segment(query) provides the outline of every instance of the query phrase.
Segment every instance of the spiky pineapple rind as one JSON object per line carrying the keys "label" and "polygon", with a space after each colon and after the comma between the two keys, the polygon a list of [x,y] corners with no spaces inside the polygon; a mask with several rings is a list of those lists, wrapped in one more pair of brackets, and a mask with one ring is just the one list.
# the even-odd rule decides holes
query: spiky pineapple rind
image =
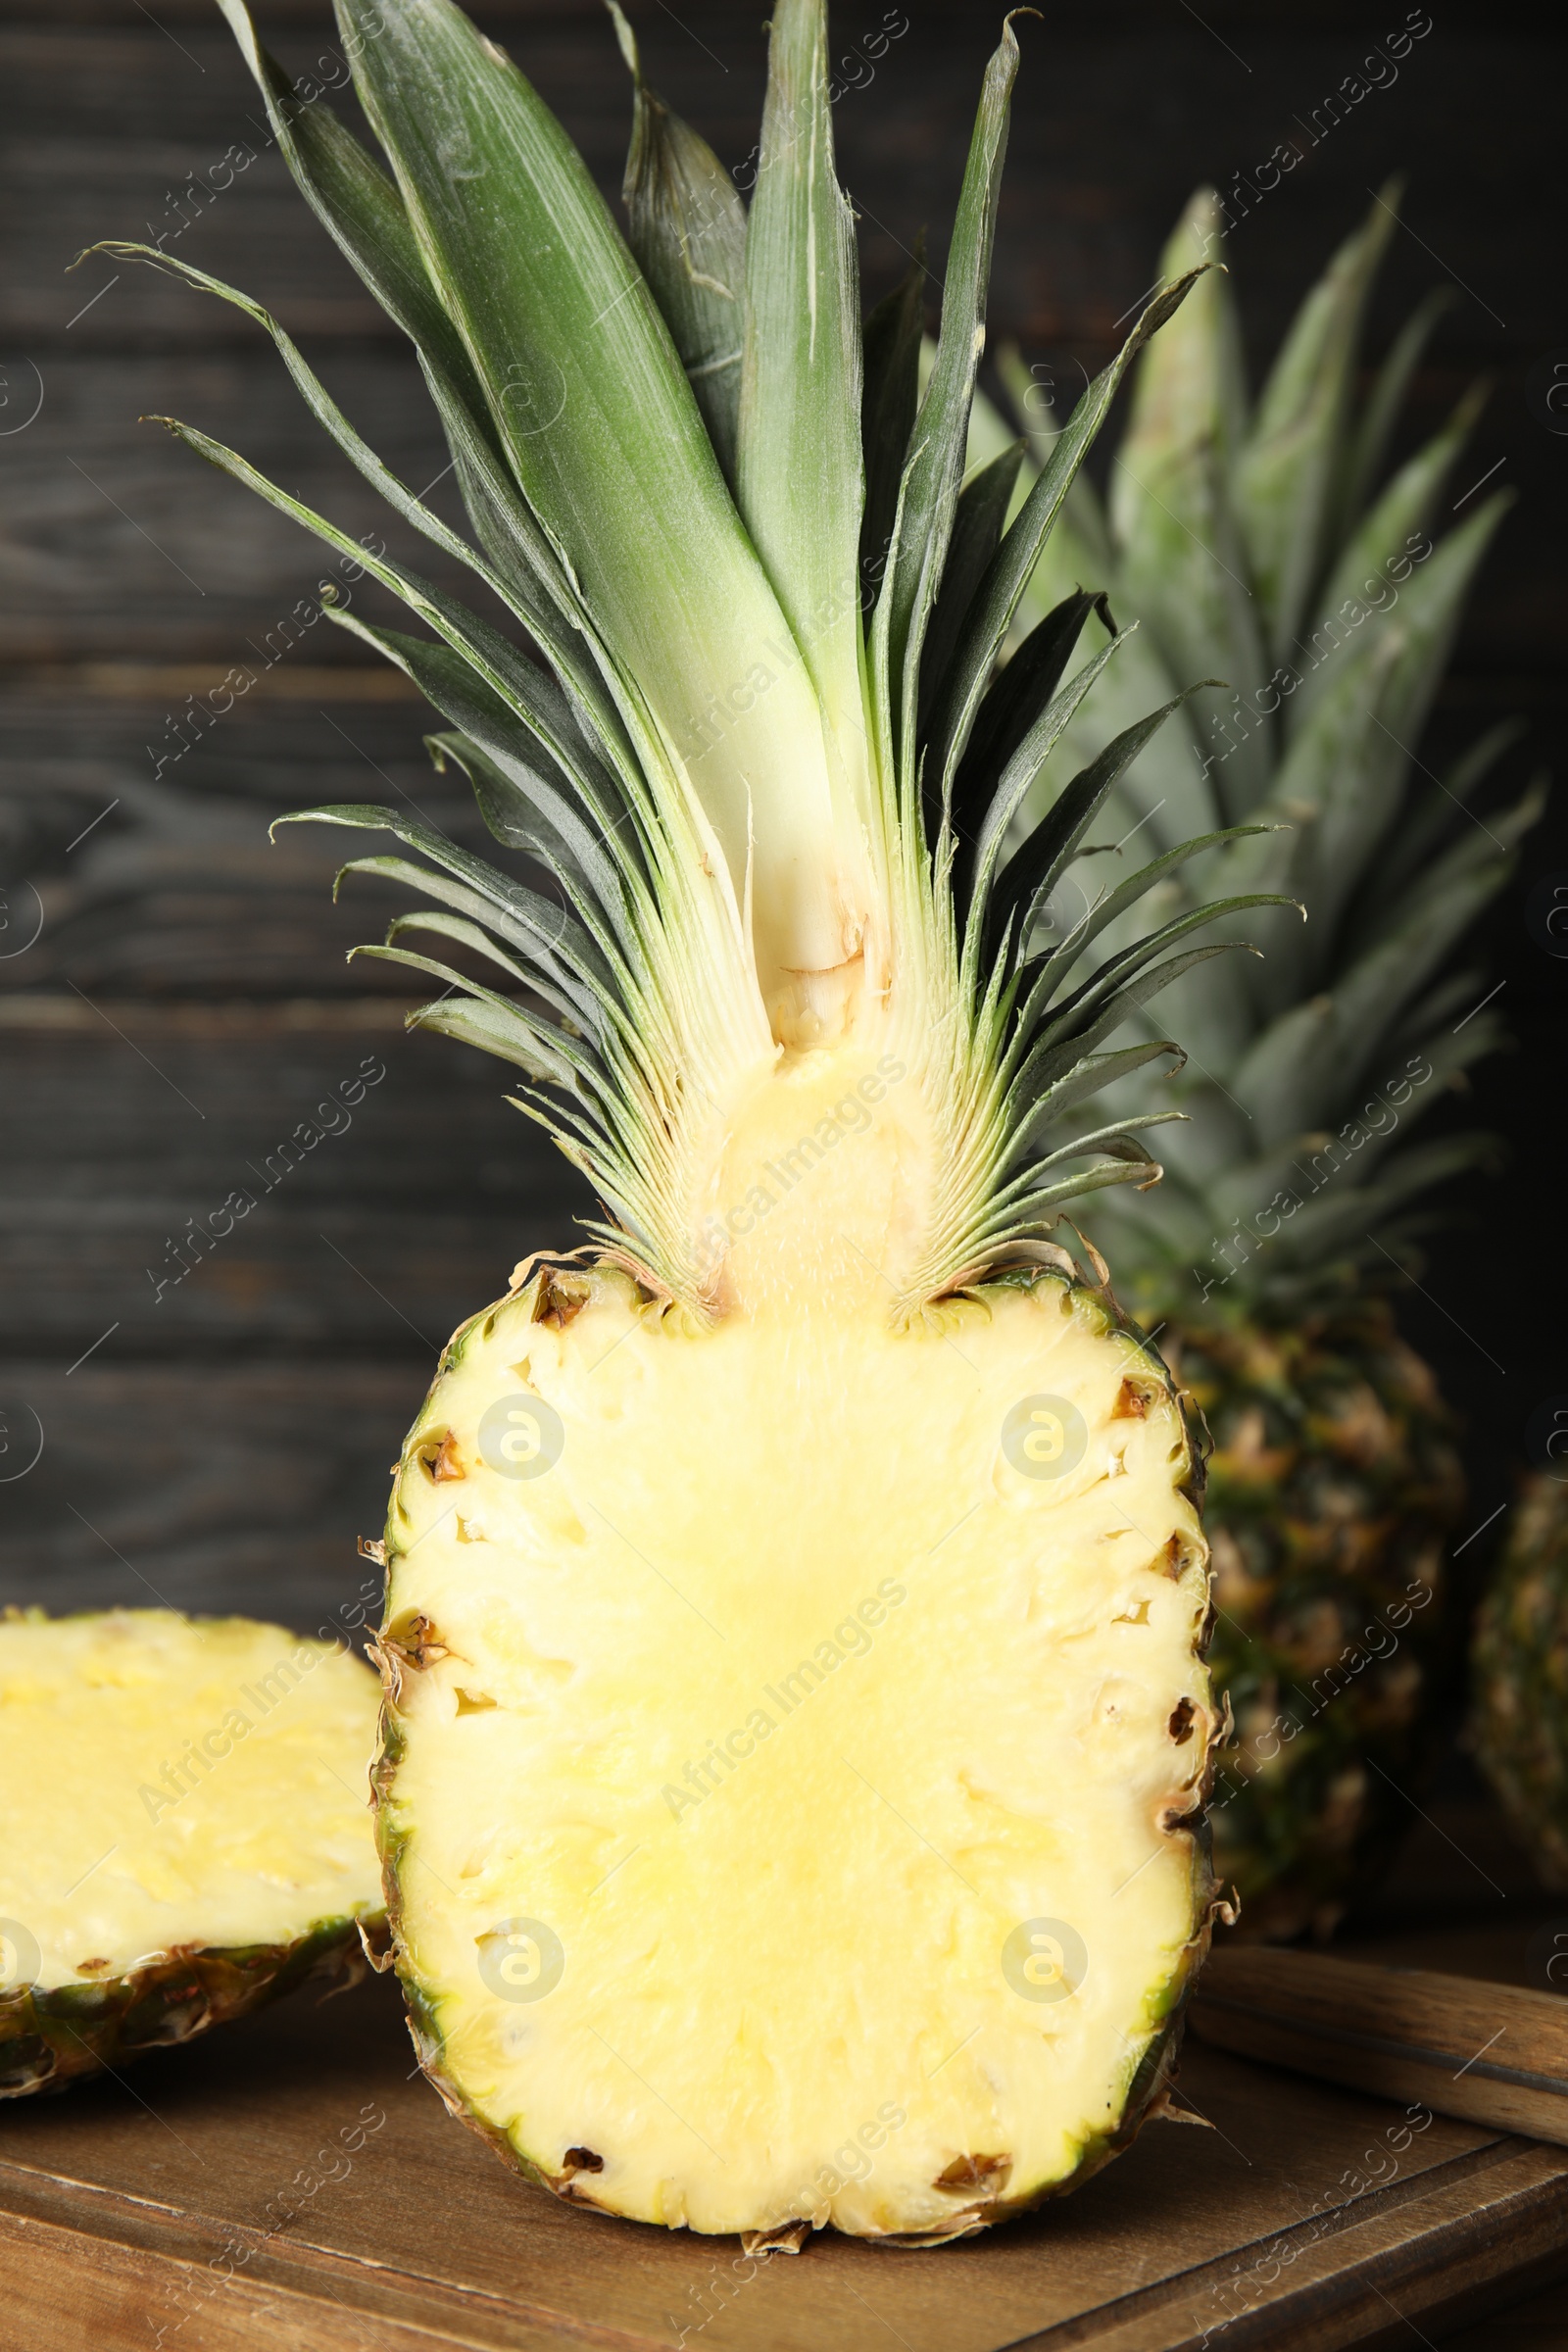
{"label": "spiky pineapple rind", "polygon": [[1545,1472],[1527,1480],[1503,1553],[1479,1614],[1473,1653],[1474,1700],[1470,1740],[1516,1837],[1547,1887],[1568,1892],[1568,1488]]}
{"label": "spiky pineapple rind", "polygon": [[1214,1432],[1207,1511],[1219,1623],[1212,1663],[1236,1709],[1237,1735],[1217,1755],[1218,1801],[1210,1815],[1220,1868],[1240,1888],[1249,1935],[1283,1936],[1326,1929],[1378,1873],[1404,1828],[1433,1745],[1429,1704],[1447,1651],[1442,1609],[1444,1549],[1462,1512],[1464,1484],[1453,1424],[1425,1366],[1399,1339],[1387,1301],[1373,1298],[1291,1322],[1247,1311],[1178,1326],[1165,1336],[1180,1376]]}
{"label": "spiky pineapple rind", "polygon": [[315,1981],[328,1991],[346,1989],[363,1979],[369,1965],[362,1936],[371,1943],[384,1932],[380,1914],[369,1909],[312,1922],[288,1943],[228,1947],[184,1947],[152,1958],[124,1976],[53,1987],[20,1986],[0,1994],[0,2099],[63,2089],[74,2081],[118,2068],[153,2049],[175,2047]]}

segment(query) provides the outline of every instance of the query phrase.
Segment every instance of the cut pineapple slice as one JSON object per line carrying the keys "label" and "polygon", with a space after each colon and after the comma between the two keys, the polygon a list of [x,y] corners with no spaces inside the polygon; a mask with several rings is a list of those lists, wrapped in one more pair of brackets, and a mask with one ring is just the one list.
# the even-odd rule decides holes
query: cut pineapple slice
{"label": "cut pineapple slice", "polygon": [[539,1278],[463,1332],[408,1444],[389,1523],[389,1741],[378,1777],[399,1953],[427,2068],[506,2153],[572,2200],[674,2227],[765,2232],[797,2218],[868,2235],[942,2236],[971,2229],[1092,2169],[1160,2089],[1160,2058],[1204,1922],[1208,1868],[1192,1832],[1214,1720],[1200,1648],[1208,1596],[1186,1428],[1157,1359],[1119,1327],[1103,1296],[1052,1272],[996,1284],[893,1328],[877,1302],[732,1319],[704,1332],[603,1268]]}
{"label": "cut pineapple slice", "polygon": [[356,1923],[380,1913],[379,1879],[365,1793],[365,1762],[375,1733],[375,1679],[347,1651],[247,1619],[192,1621],[167,1610],[119,1611],[52,1620],[35,1610],[0,1621],[0,1780],[7,1833],[0,1858],[0,2095],[17,2095],[120,2062],[142,2049],[180,2041],[315,1975],[363,1968]]}

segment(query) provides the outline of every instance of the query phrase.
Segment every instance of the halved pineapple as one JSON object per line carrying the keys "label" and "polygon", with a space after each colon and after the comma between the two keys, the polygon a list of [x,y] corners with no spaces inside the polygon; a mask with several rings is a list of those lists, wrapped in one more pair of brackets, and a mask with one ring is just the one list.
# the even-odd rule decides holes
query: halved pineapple
{"label": "halved pineapple", "polygon": [[303,812],[412,848],[352,862],[432,898],[370,952],[435,976],[443,993],[412,1017],[520,1069],[518,1101],[594,1183],[589,1267],[536,1275],[460,1335],[404,1457],[387,1534],[387,1743],[377,1776],[399,1965],[424,2061],[456,2110],[561,2195],[664,2224],[770,2237],[823,2224],[922,2244],[967,2231],[1092,2170],[1160,2097],[1180,1993],[1206,1939],[1212,1899],[1198,1830],[1214,1725],[1201,1656],[1208,1601],[1189,1442],[1162,1367],[1050,1232],[1069,1198],[1156,1176],[1147,1109],[1061,1141],[1063,1117],[1174,1044],[1104,1045],[1132,1008],[1223,945],[1188,936],[1254,897],[1185,910],[1140,935],[1132,909],[1223,830],[1111,879],[1068,931],[1052,914],[1109,792],[1166,713],[1124,728],[1018,840],[1012,825],[1035,774],[1115,648],[1071,670],[1093,594],[1074,592],[1004,666],[1011,616],[1074,474],[1133,358],[1191,282],[1163,287],[1063,433],[1054,464],[1004,531],[1020,450],[964,485],[964,455],[1017,47],[1009,24],[988,69],[946,273],[935,369],[919,397],[921,272],[860,323],[851,210],[835,175],[822,0],[778,0],[751,214],[710,148],[638,87],[627,246],[567,138],[523,75],[445,0],[341,0],[345,43],[390,179],[322,107],[303,105],[224,0],[299,183],[377,297],[418,345],[474,535],[466,541],[380,466],[278,325],[233,290],[153,255],[265,325],[319,420],[409,522],[476,573],[541,659],[388,557],[368,554],[202,433],[178,434],[403,597],[428,637],[333,612],[416,679],[451,724],[432,747],[470,776],[486,824],[529,868],[505,874],[402,810],[355,806]]}
{"label": "halved pineapple", "polygon": [[376,1681],[360,1660],[331,1643],[244,1619],[193,1620],[151,1608],[49,1619],[38,1609],[0,1619],[0,1781],[7,1826],[0,1851],[0,2097],[52,2088],[153,2048],[173,2045],[314,1978],[329,1981],[364,1971],[358,1923],[373,1924],[383,1908],[364,1773],[378,1707]]}
{"label": "halved pineapple", "polygon": [[397,1945],[425,2068],[507,2155],[573,2200],[668,2226],[765,2232],[799,2219],[866,2234],[956,2235],[1060,2185],[1112,2152],[1161,2087],[1172,2024],[1206,1922],[1209,1877],[1195,1832],[1214,1716],[1199,1648],[1208,1597],[1186,1429],[1163,1370],[1097,1290],[1054,1270],[991,1282],[895,1327],[867,1283],[698,1328],[617,1269],[541,1272],[459,1334],[406,1448],[388,1530],[388,1743],[377,1780]]}

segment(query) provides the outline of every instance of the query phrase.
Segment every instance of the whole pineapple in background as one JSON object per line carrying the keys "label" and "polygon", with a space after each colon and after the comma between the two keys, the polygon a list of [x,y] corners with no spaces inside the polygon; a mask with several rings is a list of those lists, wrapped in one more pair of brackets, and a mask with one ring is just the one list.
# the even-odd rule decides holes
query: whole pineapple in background
{"label": "whole pineapple in background", "polygon": [[1547,1887],[1568,1892],[1568,1486],[1544,1471],[1528,1478],[1509,1521],[1503,1548],[1479,1612],[1472,1655],[1473,1698],[1470,1740],[1520,1844]]}
{"label": "whole pineapple in background", "polygon": [[[294,175],[342,249],[419,350],[477,544],[466,542],[385,472],[278,328],[229,288],[164,261],[266,324],[318,418],[404,517],[482,580],[542,660],[387,558],[359,558],[430,630],[417,640],[338,615],[416,678],[452,725],[435,749],[468,772],[492,832],[555,878],[550,898],[393,809],[349,806],[315,817],[391,834],[419,855],[355,860],[436,901],[374,950],[435,976],[442,994],[412,1018],[514,1062],[524,1107],[590,1176],[604,1205],[580,1263],[531,1264],[455,1338],[402,1456],[387,1527],[379,1826],[398,1963],[421,2058],[456,2112],[561,2197],[666,2225],[797,2240],[812,2224],[925,2243],[967,2232],[1085,2176],[1162,2104],[1177,2017],[1214,1907],[1199,1828],[1215,1716],[1202,1655],[1209,1592],[1188,1433],[1161,1362],[1048,1230],[1066,1199],[1153,1174],[1143,1109],[1078,1133],[1082,1102],[1172,1047],[1102,1044],[1137,1005],[1220,948],[1191,936],[1243,900],[1183,911],[1085,973],[1037,944],[1036,909],[1073,868],[1098,809],[1166,713],[1138,717],[1056,795],[1016,856],[1004,846],[1022,797],[1113,648],[1062,684],[1089,600],[1065,601],[1048,659],[992,682],[1018,601],[1079,462],[1137,350],[1187,291],[1164,289],[1078,411],[1032,501],[983,546],[958,499],[1016,47],[1009,27],[989,66],[948,263],[935,372],[917,400],[920,272],[860,329],[851,214],[834,175],[820,0],[778,0],[755,198],[748,218],[710,149],[639,88],[628,205],[634,260],[565,135],[519,72],[444,0],[342,0],[339,25],[392,179],[324,109],[300,104],[224,0]],[[201,433],[179,436],[336,548],[353,543]],[[495,990],[403,943],[419,930],[497,976]],[[1125,883],[1117,915],[1169,868]]]}
{"label": "whole pineapple in background", "polygon": [[171,2048],[305,1984],[365,1975],[360,1926],[385,1934],[377,1863],[367,1799],[364,1757],[374,1727],[378,1686],[362,1661],[331,1643],[244,1619],[193,1620],[168,1609],[95,1611],[50,1620],[39,1610],[8,1610],[0,1621],[0,1787],[5,1790],[6,1832],[0,1850],[0,2099],[52,2090],[155,2049]]}
{"label": "whole pineapple in background", "polygon": [[[1408,1131],[1500,1036],[1484,972],[1450,960],[1473,919],[1507,880],[1541,795],[1481,820],[1465,808],[1509,734],[1491,732],[1442,780],[1414,757],[1465,596],[1506,502],[1487,499],[1440,536],[1439,503],[1477,408],[1473,396],[1427,447],[1381,480],[1403,393],[1441,304],[1414,316],[1360,400],[1354,394],[1362,311],[1396,215],[1382,198],[1303,304],[1256,403],[1248,408],[1229,281],[1210,272],[1141,362],[1104,506],[1081,476],[1020,610],[1020,666],[1050,632],[1042,615],[1078,580],[1102,587],[1132,643],[1086,697],[1036,788],[1043,806],[1092,741],[1192,679],[1224,679],[1229,691],[1197,696],[1122,778],[1096,830],[1110,872],[1206,827],[1254,818],[1282,828],[1220,853],[1228,888],[1286,890],[1309,916],[1266,915],[1250,930],[1267,958],[1227,957],[1186,977],[1163,1008],[1189,1055],[1172,1093],[1193,1117],[1162,1146],[1166,1181],[1125,1216],[1109,1197],[1091,1221],[1118,1280],[1213,1433],[1206,1506],[1218,1615],[1211,1664],[1236,1715],[1211,1808],[1216,1868],[1241,1889],[1244,1933],[1325,1933],[1410,1819],[1404,1788],[1426,1750],[1428,1705],[1447,1653],[1442,1595],[1444,1550],[1464,1495],[1452,1426],[1428,1369],[1398,1338],[1384,1292],[1399,1279],[1426,1196],[1487,1149],[1476,1136],[1411,1146]],[[986,462],[965,496],[1007,495],[1024,450],[995,411],[980,412],[970,455]],[[1222,216],[1206,190],[1194,198],[1164,257],[1167,270],[1218,257]],[[1042,380],[1011,354],[1003,371],[1038,464],[1055,461]],[[1064,941],[1097,904],[1088,866],[1051,904]],[[1189,903],[1173,879],[1168,910]]]}

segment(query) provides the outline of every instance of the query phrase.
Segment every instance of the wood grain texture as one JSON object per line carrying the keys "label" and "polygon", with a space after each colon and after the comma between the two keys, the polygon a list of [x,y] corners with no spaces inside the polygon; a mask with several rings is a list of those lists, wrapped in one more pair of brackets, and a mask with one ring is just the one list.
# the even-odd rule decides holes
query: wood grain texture
{"label": "wood grain texture", "polygon": [[1559,2352],[1563,2341],[1563,2290],[1560,2282],[1546,2290],[1446,2338],[1446,2352]]}
{"label": "wood grain texture", "polygon": [[1568,2248],[1568,2156],[1439,2118],[1412,2132],[1400,2110],[1207,2052],[1193,2053],[1183,2086],[1218,2129],[1210,2135],[1152,2126],[1126,2159],[1073,2197],[981,2240],[911,2256],[823,2234],[801,2257],[747,2264],[733,2239],[705,2240],[571,2211],[507,2174],[478,2140],[455,2128],[412,2067],[392,1988],[383,1983],[320,2008],[281,2007],[124,2078],[0,2113],[0,2280],[25,2284],[28,2318],[20,2352],[169,2342],[212,2352],[263,2342],[317,2352],[433,2342],[522,2351],[570,2342],[633,2348],[700,2342],[743,2352],[852,2352],[887,2338],[917,2352],[1066,2351],[1165,2352],[1178,2345],[1334,2347],[1374,2341],[1395,2320],[1429,2333],[1444,2310],[1522,2261],[1555,2260]]}
{"label": "wood grain texture", "polygon": [[1427,2101],[1439,2111],[1568,2146],[1568,2003],[1558,1994],[1409,1968],[1396,1971],[1315,1952],[1220,1949],[1205,1970],[1193,2010],[1193,2032],[1211,2045],[1397,2099]]}
{"label": "wood grain texture", "polygon": [[[503,1099],[506,1074],[485,1056],[439,1052],[427,1037],[305,1031],[199,1037],[146,1033],[133,1008],[99,995],[85,1008],[101,1025],[61,1035],[9,1035],[14,1130],[13,1213],[0,1227],[14,1331],[69,1362],[118,1319],[122,1328],[109,1360],[198,1348],[208,1355],[303,1346],[364,1347],[431,1361],[460,1317],[504,1293],[511,1268],[527,1249],[571,1241],[570,1216],[588,1198],[548,1141]],[[74,1109],[69,1127],[52,1115],[63,1091]],[[116,1137],[113,1168],[102,1165],[106,1132]]]}

